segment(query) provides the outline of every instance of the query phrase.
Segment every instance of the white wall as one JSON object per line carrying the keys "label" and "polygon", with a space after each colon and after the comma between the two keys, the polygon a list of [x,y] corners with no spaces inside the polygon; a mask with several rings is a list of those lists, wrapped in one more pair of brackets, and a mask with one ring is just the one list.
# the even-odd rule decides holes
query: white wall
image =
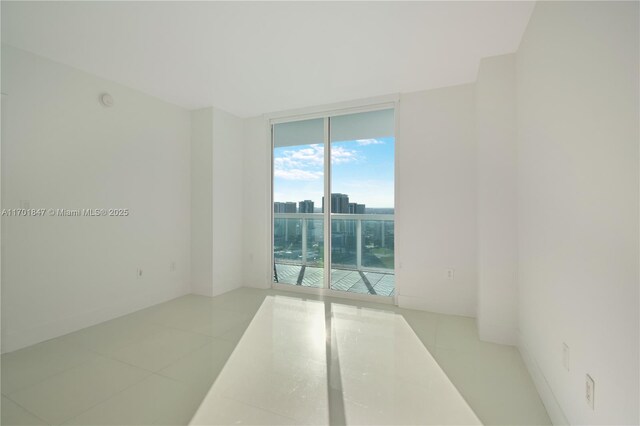
{"label": "white wall", "polygon": [[213,153],[213,107],[191,111],[191,291],[197,294],[212,295],[213,291]]}
{"label": "white wall", "polygon": [[239,287],[243,282],[243,196],[243,167],[244,121],[230,114],[215,108],[206,108],[191,112],[192,145],[191,156],[192,195],[191,224],[192,246],[192,292],[209,296],[214,296]]}
{"label": "white wall", "polygon": [[[401,95],[399,109],[397,154],[398,158],[396,206],[396,235],[398,304],[404,307],[471,316],[476,316],[476,195],[474,117],[474,85],[463,85]],[[454,281],[446,278],[446,269],[455,269]]]}
{"label": "white wall", "polygon": [[475,86],[477,163],[477,173],[478,279],[477,322],[480,339],[514,345],[517,341],[517,179],[516,163],[517,157],[516,126],[515,55],[511,54],[483,59],[480,64],[478,76]]}
{"label": "white wall", "polygon": [[[517,55],[519,227],[519,312],[520,344],[552,419],[573,424],[638,424],[639,378],[639,165],[638,2],[538,2]],[[585,374],[589,374],[595,379],[595,411],[589,408],[585,400]],[[570,372],[562,367],[562,342],[570,346]]]}
{"label": "white wall", "polygon": [[[190,123],[187,111],[114,83],[22,51],[2,45],[2,92],[7,93],[3,98],[2,121],[2,208],[19,208],[21,200],[27,200],[32,208],[129,208],[129,217],[2,217],[2,351],[7,352],[188,293],[189,289]],[[101,92],[109,92],[116,102],[112,108],[105,108],[97,101]],[[137,278],[136,268],[143,268],[143,278]]]}
{"label": "white wall", "polygon": [[243,286],[243,271],[245,266],[242,262],[243,258],[243,184],[244,180],[243,171],[244,120],[218,109],[214,109],[213,124],[213,271],[213,296]]}
{"label": "white wall", "polygon": [[245,120],[244,157],[244,212],[243,223],[244,237],[243,241],[244,285],[249,287],[262,288],[270,288],[272,272],[270,245],[270,209],[270,179],[271,173],[270,166],[271,144],[269,137],[267,119],[261,116]]}

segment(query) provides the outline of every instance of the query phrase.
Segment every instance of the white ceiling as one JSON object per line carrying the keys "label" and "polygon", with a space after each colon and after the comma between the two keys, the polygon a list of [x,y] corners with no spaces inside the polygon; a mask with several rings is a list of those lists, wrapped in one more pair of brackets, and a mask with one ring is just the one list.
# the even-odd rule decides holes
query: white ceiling
{"label": "white ceiling", "polygon": [[530,2],[507,1],[503,2],[198,2],[2,2],[2,41],[147,93],[189,109],[214,106],[243,117],[270,112],[401,92],[406,92],[474,82],[480,58],[516,51],[534,5]]}

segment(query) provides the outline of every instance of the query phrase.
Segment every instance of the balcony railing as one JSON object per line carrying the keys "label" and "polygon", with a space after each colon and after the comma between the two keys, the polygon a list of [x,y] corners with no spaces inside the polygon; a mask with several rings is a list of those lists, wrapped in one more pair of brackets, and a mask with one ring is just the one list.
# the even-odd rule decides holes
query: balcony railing
{"label": "balcony railing", "polygon": [[[350,269],[361,271],[379,271],[393,274],[394,252],[394,215],[384,214],[331,214],[332,238],[332,264],[334,268]],[[320,213],[274,213],[274,255],[276,263],[312,266],[322,266],[324,262],[324,215]]]}

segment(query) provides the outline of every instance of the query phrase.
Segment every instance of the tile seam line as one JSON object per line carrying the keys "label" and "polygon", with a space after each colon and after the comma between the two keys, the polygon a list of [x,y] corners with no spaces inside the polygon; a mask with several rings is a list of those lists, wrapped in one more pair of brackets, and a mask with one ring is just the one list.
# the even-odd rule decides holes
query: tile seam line
{"label": "tile seam line", "polygon": [[[339,355],[337,346],[337,338],[332,327],[333,321],[332,302],[323,301],[325,321],[325,349],[326,363],[327,385],[327,395],[328,421],[330,425],[346,425],[346,413],[344,407],[344,394],[342,388]],[[332,358],[335,351],[335,366]],[[334,340],[336,343],[335,349],[333,347]],[[334,405],[334,398],[336,403]]]}
{"label": "tile seam line", "polygon": [[22,409],[37,419],[41,420],[44,424],[48,425],[49,423],[45,420],[40,417],[36,414],[32,412],[21,404],[8,396],[3,394],[4,397],[8,399]]}
{"label": "tile seam line", "polygon": [[245,405],[259,410],[267,412],[274,415],[292,420],[292,421],[300,423],[305,421],[278,413],[269,409],[263,408],[259,406],[231,397],[224,395],[220,395],[219,397]]}
{"label": "tile seam line", "polygon": [[46,376],[42,379],[36,382],[19,388],[9,393],[3,393],[1,394],[7,397],[14,394],[28,389],[44,381],[66,372],[67,372],[80,367],[94,360],[99,357],[103,357],[105,356],[92,350],[70,344],[64,344],[65,346],[69,346],[75,350],[80,349],[90,353],[94,356],[75,365],[56,372]]}
{"label": "tile seam line", "polygon": [[[152,373],[147,375],[140,380],[124,388],[103,400],[97,403],[75,415],[71,417],[67,418],[57,425],[64,426],[70,421],[76,418],[98,406],[109,401],[127,390],[141,383],[149,378],[154,375],[177,383],[183,385],[184,383],[171,378],[166,377],[161,375],[154,372],[150,372]],[[124,424],[117,426],[125,426]],[[148,372],[148,370],[144,370],[144,371]]]}

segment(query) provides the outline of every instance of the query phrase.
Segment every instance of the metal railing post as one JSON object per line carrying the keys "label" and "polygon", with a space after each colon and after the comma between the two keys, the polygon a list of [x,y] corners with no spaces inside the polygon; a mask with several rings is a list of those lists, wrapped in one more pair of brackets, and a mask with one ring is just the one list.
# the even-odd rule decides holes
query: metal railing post
{"label": "metal railing post", "polygon": [[302,264],[306,266],[307,260],[307,221],[306,217],[301,219],[302,233]]}
{"label": "metal railing post", "polygon": [[357,270],[360,270],[362,266],[362,221],[358,218],[356,221],[356,266]]}
{"label": "metal railing post", "polygon": [[288,220],[286,217],[284,220],[285,230],[284,246],[286,249],[288,242],[288,228],[289,228],[288,224]]}

